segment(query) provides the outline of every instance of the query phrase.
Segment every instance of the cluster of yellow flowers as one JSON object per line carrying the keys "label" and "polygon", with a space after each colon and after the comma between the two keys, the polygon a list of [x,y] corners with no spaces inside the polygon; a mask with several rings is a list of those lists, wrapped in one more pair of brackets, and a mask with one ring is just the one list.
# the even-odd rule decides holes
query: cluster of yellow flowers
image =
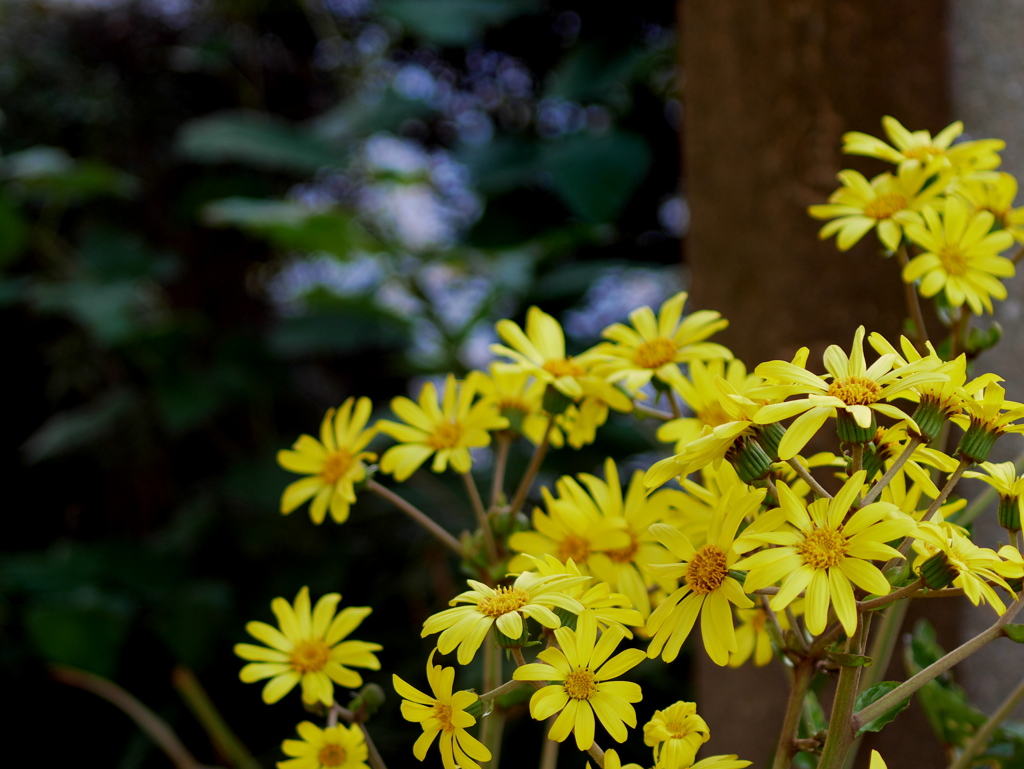
{"label": "cluster of yellow flowers", "polygon": [[[305,434],[277,458],[283,467],[303,476],[285,489],[280,510],[287,515],[308,501],[312,522],[346,521],[358,493],[373,492],[394,502],[456,552],[476,578],[422,625],[422,637],[438,636],[427,664],[428,694],[393,676],[404,718],[423,727],[412,752],[421,761],[436,738],[445,769],[476,769],[493,756],[489,746],[468,731],[520,681],[535,687],[528,708],[554,741],[573,740],[607,769],[619,768],[618,754],[598,748],[597,724],[618,744],[636,727],[641,686],[621,678],[646,659],[673,661],[697,624],[706,654],[718,665],[767,664],[775,655],[791,664],[828,665],[834,640],[854,638],[872,612],[908,595],[961,595],[1005,613],[998,587],[1017,599],[1024,568],[1020,547],[1024,481],[1012,463],[988,463],[993,443],[1002,434],[1024,432],[1024,404],[1008,401],[996,375],[971,376],[966,353],[944,360],[929,341],[889,340],[858,327],[849,350],[833,344],[824,353],[820,375],[808,369],[809,349],[749,370],[725,347],[707,340],[728,324],[717,312],[682,313],[687,295],[680,292],[655,311],[644,306],[604,331],[605,341],[578,355],[568,355],[560,323],[537,307],[529,308],[524,329],[508,319],[497,322],[496,360],[487,370],[423,386],[416,401],[401,396],[390,403],[395,418],[371,422],[371,400],[350,398],[323,418],[319,439]],[[1012,208],[1011,177],[995,173],[1001,142],[951,143],[962,130],[957,123],[933,138],[886,118],[885,128],[895,147],[863,134],[846,135],[846,151],[888,160],[898,169],[870,181],[848,170],[830,204],[811,208],[844,250],[874,227],[886,248],[897,252],[913,241],[926,251],[907,261],[903,276],[928,297],[943,291],[948,306],[990,311],[1014,265],[996,253],[1024,237],[1024,215]],[[306,722],[298,726],[303,742],[285,741],[282,768],[363,767],[368,753],[358,717],[350,728],[338,726],[333,684],[358,689],[363,681],[353,668],[379,669],[376,644],[345,640],[371,609],[350,607],[336,614],[339,594],[324,595],[313,610],[305,587],[292,605],[280,597],[271,604],[281,629],[253,621],[246,629],[267,647],[238,644],[244,682],[269,679],[262,696],[270,704],[301,683],[303,702],[331,707],[335,719],[325,731]],[[662,419],[657,438],[675,447],[672,455],[623,479],[613,458],[605,462],[602,475],[565,476],[542,490],[529,527],[495,526],[498,517],[521,512],[546,450],[592,442],[611,410]],[[430,460],[429,470],[463,475],[479,534],[457,540],[375,478],[383,474],[403,482]],[[680,702],[657,712],[642,730],[657,769],[732,769],[750,764],[732,755],[695,760],[709,730],[692,703]],[[1000,495],[999,519],[1010,541],[996,550],[976,545],[958,519],[967,504],[949,493],[964,474],[990,483]],[[434,663],[434,656],[453,654],[459,666],[471,665],[481,647],[487,651],[484,693],[455,689],[456,669]],[[513,495],[505,496],[505,461],[510,443],[521,437],[535,445],[533,458]],[[491,500],[485,508],[472,474],[474,452],[490,445],[495,455]],[[516,668],[504,683],[495,643],[516,658]],[[829,420],[834,420],[837,451],[816,450]],[[366,450],[379,433],[396,441],[379,456]],[[952,425],[962,434],[954,450],[945,449]],[[523,654],[540,644],[534,662]],[[876,353],[869,365],[864,343]]]}

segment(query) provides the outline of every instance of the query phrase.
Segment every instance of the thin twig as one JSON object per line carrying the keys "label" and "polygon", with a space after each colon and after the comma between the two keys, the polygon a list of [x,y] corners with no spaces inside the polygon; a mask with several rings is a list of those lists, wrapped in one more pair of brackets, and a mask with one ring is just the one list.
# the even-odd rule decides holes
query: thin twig
{"label": "thin twig", "polygon": [[634,402],[634,410],[646,415],[664,421],[669,421],[676,418],[672,413],[657,409],[638,402]]}
{"label": "thin twig", "polygon": [[488,563],[493,566],[497,564],[499,560],[498,552],[493,533],[475,481],[470,471],[461,474],[465,484],[478,525],[482,533],[484,543],[488,558]]}
{"label": "thin twig", "polygon": [[925,585],[923,577],[912,583],[882,596],[863,601],[857,601],[856,604],[858,612],[865,612],[870,611],[894,602],[902,598],[908,597],[921,590]]}
{"label": "thin twig", "polygon": [[494,465],[490,498],[490,505],[492,509],[497,507],[504,492],[503,488],[508,456],[512,440],[509,434],[503,431],[498,434],[496,438],[497,447],[495,452]]}
{"label": "thin twig", "polygon": [[831,499],[832,497],[818,482],[803,465],[802,466],[795,458],[788,460],[788,464],[792,467],[799,477],[805,481],[820,498]]}
{"label": "thin twig", "polygon": [[537,445],[526,470],[521,480],[510,506],[511,513],[519,512],[524,503],[535,476],[539,470],[549,445],[550,435],[554,425],[555,415],[550,415],[542,440]]}
{"label": "thin twig", "polygon": [[[919,353],[923,355],[927,354],[926,342],[929,338],[927,332],[920,304],[916,287],[913,282],[909,283],[903,281],[905,298],[914,326],[914,343]],[[910,261],[905,244],[901,243],[897,251],[897,257],[902,271]]]}
{"label": "thin twig", "polygon": [[460,557],[464,556],[462,548],[458,540],[445,530],[417,507],[378,482],[372,479],[367,482],[367,489],[389,501],[415,521],[422,526],[447,548]]}
{"label": "thin twig", "polygon": [[903,451],[897,458],[885,473],[872,487],[862,500],[862,506],[869,504],[875,500],[881,492],[891,481],[910,457],[923,442],[921,439],[912,437]]}

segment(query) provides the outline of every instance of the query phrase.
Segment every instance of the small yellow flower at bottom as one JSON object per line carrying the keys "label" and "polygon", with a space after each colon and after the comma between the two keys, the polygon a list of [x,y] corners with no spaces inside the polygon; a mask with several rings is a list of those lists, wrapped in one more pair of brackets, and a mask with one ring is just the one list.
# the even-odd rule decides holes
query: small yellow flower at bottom
{"label": "small yellow flower at bottom", "polygon": [[357,724],[347,727],[341,724],[323,729],[307,721],[299,724],[297,728],[301,740],[285,740],[282,744],[283,753],[293,758],[277,763],[278,769],[369,769],[366,762],[368,751],[363,734]]}
{"label": "small yellow flower at bottom", "polygon": [[270,607],[277,617],[280,630],[262,622],[254,621],[246,624],[247,632],[268,646],[237,644],[234,648],[235,654],[251,662],[240,670],[241,681],[248,683],[270,678],[262,693],[264,702],[272,704],[278,701],[296,685],[301,683],[303,702],[311,705],[319,702],[327,706],[334,704],[333,683],[352,689],[362,686],[361,674],[349,668],[356,667],[379,670],[381,665],[373,653],[382,649],[379,644],[345,639],[371,611],[370,607],[349,607],[334,615],[341,594],[333,593],[322,596],[311,611],[308,587],[303,587],[295,598],[294,606],[281,597],[273,599]]}
{"label": "small yellow flower at bottom", "polygon": [[703,759],[690,766],[685,767],[681,766],[675,766],[665,763],[656,764],[655,769],[741,769],[750,765],[752,762],[748,760],[739,759],[736,754],[711,756]]}
{"label": "small yellow flower at bottom", "polygon": [[877,750],[872,750],[869,769],[887,769],[887,766]]}
{"label": "small yellow flower at bottom", "polygon": [[627,649],[608,659],[625,635],[621,628],[614,626],[609,628],[597,639],[596,621],[590,612],[584,612],[578,618],[576,632],[562,626],[554,631],[560,648],[550,647],[537,654],[542,663],[532,663],[521,666],[512,674],[515,680],[556,682],[535,692],[530,701],[531,716],[536,720],[544,720],[559,712],[548,733],[548,738],[561,743],[574,731],[577,748],[587,751],[594,743],[595,715],[615,741],[623,743],[627,736],[626,725],[635,728],[637,721],[633,704],[643,699],[640,686],[633,682],[612,680],[639,664],[647,655],[639,649]]}
{"label": "small yellow flower at bottom", "polygon": [[423,761],[433,740],[440,735],[439,746],[445,769],[479,769],[478,761],[491,761],[491,752],[465,729],[476,724],[476,719],[465,710],[479,699],[474,692],[462,691],[453,692],[455,668],[433,665],[432,660],[435,652],[431,652],[427,665],[427,677],[433,694],[429,695],[411,686],[398,676],[393,674],[393,685],[397,693],[405,699],[401,704],[401,713],[406,720],[420,724],[424,731],[413,746],[413,753],[418,760]]}
{"label": "small yellow flower at bottom", "polygon": [[688,767],[694,762],[698,750],[710,737],[710,731],[706,722],[697,713],[695,703],[680,701],[662,710],[656,710],[651,719],[644,727],[644,739],[646,745],[653,747],[655,760],[658,765]]}
{"label": "small yellow flower at bottom", "polygon": [[[605,752],[604,759],[604,769],[643,769],[640,765],[635,763],[631,763],[623,765],[615,750],[610,749]],[[591,769],[591,763],[587,762],[587,769]]]}

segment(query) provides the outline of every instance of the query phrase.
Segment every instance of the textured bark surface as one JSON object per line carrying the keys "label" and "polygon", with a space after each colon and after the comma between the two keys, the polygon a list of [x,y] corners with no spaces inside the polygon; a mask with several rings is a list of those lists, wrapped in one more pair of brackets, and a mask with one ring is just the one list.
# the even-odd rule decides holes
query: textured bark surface
{"label": "textured bark surface", "polygon": [[[773,3],[744,0],[691,0],[681,3],[683,76],[685,184],[692,217],[685,248],[691,272],[691,307],[720,310],[732,326],[719,338],[751,367],[766,359],[789,359],[800,345],[811,347],[810,369],[822,373],[821,352],[833,342],[848,350],[857,325],[896,338],[905,312],[896,261],[879,258],[881,248],[873,232],[848,253],[840,254],[832,241],[821,243],[815,235],[821,224],[807,217],[806,206],[824,201],[837,184],[835,174],[850,166],[871,176],[889,169],[880,161],[841,155],[841,134],[854,129],[881,136],[881,116],[890,114],[912,129],[939,130],[950,122],[945,32],[945,3],[908,0],[789,0]],[[698,651],[697,677],[698,707],[713,733],[707,754],[737,752],[758,766],[766,766],[782,719],[785,695],[778,669],[745,673],[717,668]],[[891,766],[940,766],[946,764],[922,717],[907,712],[875,742]],[[858,764],[867,766],[868,745],[864,745]]]}

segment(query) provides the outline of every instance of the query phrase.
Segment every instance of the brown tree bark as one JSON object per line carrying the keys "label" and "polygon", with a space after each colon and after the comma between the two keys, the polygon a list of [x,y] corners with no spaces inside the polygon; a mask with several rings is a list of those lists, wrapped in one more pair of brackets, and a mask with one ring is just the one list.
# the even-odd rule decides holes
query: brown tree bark
{"label": "brown tree bark", "polygon": [[[751,367],[766,359],[790,359],[799,346],[811,347],[810,367],[821,374],[821,351],[834,342],[848,350],[858,324],[896,340],[906,313],[897,263],[880,257],[881,248],[873,232],[847,254],[815,237],[820,225],[806,214],[807,205],[823,202],[838,185],[835,174],[842,168],[855,167],[870,177],[888,169],[881,161],[841,155],[841,135],[853,129],[881,136],[881,116],[892,115],[909,128],[938,131],[950,122],[944,3],[907,0],[680,0],[684,124],[684,182],[691,211],[691,226],[684,248],[691,275],[692,307],[720,310],[732,323],[720,339]],[[717,668],[698,650],[697,678],[698,710],[711,727],[710,753],[737,752],[758,766],[767,765],[782,718],[786,689],[779,669],[741,672]],[[881,735],[889,766],[939,766],[945,763],[923,720],[908,713]],[[866,766],[866,745],[858,763]]]}

